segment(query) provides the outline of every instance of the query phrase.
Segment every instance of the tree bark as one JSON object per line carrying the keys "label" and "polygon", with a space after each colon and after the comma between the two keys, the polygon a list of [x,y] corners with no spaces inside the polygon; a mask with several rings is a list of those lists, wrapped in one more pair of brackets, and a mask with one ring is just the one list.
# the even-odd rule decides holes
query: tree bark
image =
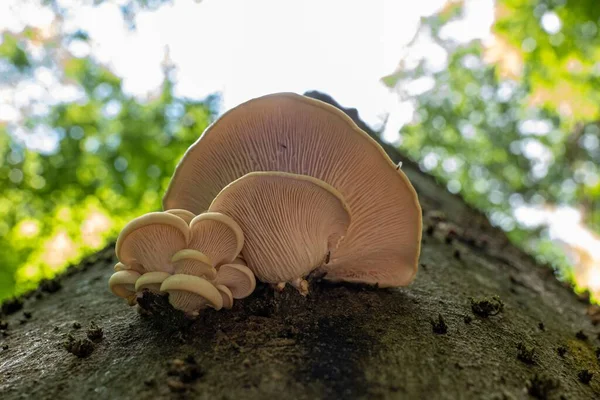
{"label": "tree bark", "polygon": [[[0,338],[0,398],[73,399],[167,398],[234,399],[294,398],[369,399],[473,399],[552,398],[583,399],[600,397],[600,372],[596,349],[598,335],[587,313],[594,309],[555,278],[550,268],[539,264],[509,243],[502,231],[492,227],[484,216],[447,191],[389,145],[383,145],[393,160],[403,162],[402,168],[416,187],[424,210],[424,228],[420,269],[414,283],[406,288],[386,290],[352,285],[334,285],[311,280],[309,297],[304,298],[289,288],[280,294],[261,284],[251,297],[236,302],[232,311],[208,311],[196,322],[148,317],[137,313],[108,291],[107,282],[116,261],[112,245],[23,299],[24,307],[9,303],[3,306],[7,326]],[[357,110],[344,110],[368,132],[373,133],[358,119]],[[92,321],[102,329],[103,337],[88,327]],[[334,103],[325,95],[313,92],[309,95]],[[96,341],[85,340],[87,333]]]}

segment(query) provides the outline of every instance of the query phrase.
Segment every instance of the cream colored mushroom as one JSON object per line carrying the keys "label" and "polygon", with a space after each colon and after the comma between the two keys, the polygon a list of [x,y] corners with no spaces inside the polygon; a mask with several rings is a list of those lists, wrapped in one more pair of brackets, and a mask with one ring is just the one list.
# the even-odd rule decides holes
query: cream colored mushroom
{"label": "cream colored mushroom", "polygon": [[177,216],[184,220],[188,225],[196,215],[187,210],[181,209],[171,209],[169,210],[165,210],[166,213],[172,214]]}
{"label": "cream colored mushroom", "polygon": [[[261,281],[270,283],[289,282],[296,284],[309,273],[323,264],[329,254],[334,252],[350,224],[350,215],[342,196],[331,186],[317,179],[307,176],[278,172],[252,172],[238,179],[223,189],[209,206],[209,211],[216,211],[228,215],[238,223],[244,232],[245,244],[242,250],[242,255],[248,266]],[[222,265],[219,270],[220,275],[230,270],[229,266]],[[219,283],[225,282],[218,278]]]}
{"label": "cream colored mushroom", "polygon": [[176,253],[171,260],[175,270],[175,273],[180,274],[185,274],[203,277],[208,280],[211,281],[215,279],[217,275],[217,270],[213,267],[209,258],[203,253],[199,251],[190,249],[185,249]]}
{"label": "cream colored mushroom", "polygon": [[[254,99],[233,108],[211,125],[195,144],[190,147],[177,167],[163,200],[164,209],[181,208],[196,213],[205,211],[220,191],[233,181],[253,171],[280,171],[311,176],[329,184],[339,192],[352,212],[352,222],[341,245],[321,269],[329,280],[375,283],[382,287],[406,285],[412,281],[417,271],[421,234],[421,211],[416,193],[404,173],[390,159],[381,147],[340,110],[323,102],[290,93],[278,93]],[[248,266],[253,262],[247,257]]]}
{"label": "cream colored mushroom", "polygon": [[239,254],[244,244],[244,235],[239,225],[230,217],[221,213],[215,212],[206,212],[196,216],[191,222],[190,227],[191,236],[189,247],[205,254],[210,260],[213,266],[216,266],[233,261]]}
{"label": "cream colored mushroom", "polygon": [[223,302],[223,308],[227,309],[231,309],[233,305],[233,297],[232,293],[227,286],[223,285],[217,285],[216,287],[220,294],[221,294]]}
{"label": "cream colored mushroom", "polygon": [[138,272],[142,274],[145,272],[144,267],[139,264],[135,263],[131,265],[126,265],[120,262],[117,262],[114,266],[114,268],[113,268],[115,272],[127,270],[130,270]]}
{"label": "cream colored mushroom", "polygon": [[110,277],[109,282],[109,287],[113,294],[128,300],[129,305],[135,304],[135,299],[136,295],[135,284],[137,280],[141,275],[137,272],[129,270],[122,270],[116,272]]}
{"label": "cream colored mushroom", "polygon": [[172,256],[178,251],[186,247],[189,239],[189,227],[183,219],[172,214],[160,212],[146,214],[131,221],[122,230],[117,240],[116,247],[116,254],[120,262],[126,265],[141,265],[145,271],[152,272],[156,271],[173,272],[171,263]]}
{"label": "cream colored mushroom", "polygon": [[211,283],[203,278],[191,275],[179,274],[175,274],[164,280],[160,288],[160,291],[169,293],[169,302],[173,307],[195,317],[203,308],[210,307],[219,310],[223,307],[223,299],[221,294],[217,288]]}
{"label": "cream colored mushroom", "polygon": [[161,283],[165,280],[172,275],[166,272],[158,272],[151,272],[145,273],[139,277],[135,284],[135,288],[136,292],[140,292],[145,289],[149,290],[153,292],[160,292]]}
{"label": "cream colored mushroom", "polygon": [[236,258],[233,263],[221,265],[218,270],[215,283],[218,285],[223,285],[229,288],[234,299],[241,299],[250,295],[254,290],[256,286],[256,282],[255,277],[251,270],[243,264],[240,263],[241,260]]}

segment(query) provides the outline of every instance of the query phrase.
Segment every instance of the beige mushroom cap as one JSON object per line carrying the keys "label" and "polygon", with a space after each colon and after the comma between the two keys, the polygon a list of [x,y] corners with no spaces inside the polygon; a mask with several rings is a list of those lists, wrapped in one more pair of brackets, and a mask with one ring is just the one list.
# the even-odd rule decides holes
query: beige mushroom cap
{"label": "beige mushroom cap", "polygon": [[[245,244],[242,253],[249,267],[261,281],[272,283],[291,281],[296,278],[305,276],[323,263],[329,252],[335,250],[339,241],[350,225],[350,215],[340,194],[329,185],[313,177],[279,172],[254,172],[241,177],[224,188],[214,200],[208,210],[230,215],[241,227],[245,234]],[[221,266],[219,273],[226,267]]]}
{"label": "beige mushroom cap", "polygon": [[131,306],[133,304],[136,293],[135,286],[136,281],[142,276],[138,272],[129,270],[122,270],[116,272],[110,277],[109,282],[109,287],[113,294],[120,297],[128,299]]}
{"label": "beige mushroom cap", "polygon": [[183,249],[173,255],[172,261],[176,274],[185,274],[203,277],[211,281],[215,279],[217,275],[217,270],[213,267],[209,258],[203,253],[199,251],[190,249]]}
{"label": "beige mushroom cap", "polygon": [[191,235],[189,247],[202,252],[211,260],[213,266],[216,266],[233,261],[239,254],[244,244],[244,235],[241,228],[230,216],[215,212],[206,212],[196,216],[190,223],[190,231]]}
{"label": "beige mushroom cap", "polygon": [[249,268],[244,265],[232,263],[233,264],[224,264],[219,267],[215,283],[218,285],[225,285],[230,289],[234,299],[242,299],[250,295],[255,290],[256,284],[255,276]]}
{"label": "beige mushroom cap", "polygon": [[227,286],[223,285],[217,285],[216,287],[217,289],[220,293],[222,297],[223,303],[223,308],[227,309],[231,309],[233,305],[233,298],[232,293]]}
{"label": "beige mushroom cap", "polygon": [[114,271],[116,272],[123,271],[131,269],[130,268],[124,264],[120,262],[117,262],[114,267]]}
{"label": "beige mushroom cap", "polygon": [[164,207],[185,209],[197,214],[206,210],[220,191],[232,181],[254,171],[280,171],[311,176],[327,183],[339,191],[347,203],[352,214],[352,224],[336,253],[323,268],[327,274],[325,279],[376,283],[382,286],[401,286],[410,283],[416,274],[420,250],[421,228],[421,211],[416,192],[405,175],[390,159],[379,144],[363,131],[343,112],[323,102],[291,93],[279,93],[253,99],[232,109],[211,125],[195,144],[190,147],[177,167],[163,200]]}
{"label": "beige mushroom cap", "polygon": [[172,275],[166,272],[149,272],[142,274],[139,278],[135,283],[135,291],[139,292],[145,289],[155,292],[159,292],[162,282],[166,279]]}
{"label": "beige mushroom cap", "polygon": [[161,286],[160,290],[169,293],[169,301],[174,308],[181,310],[189,314],[197,315],[199,311],[209,306],[219,311],[223,306],[223,300],[222,296],[216,287],[204,278],[191,275],[179,274],[175,274],[164,280]]}
{"label": "beige mushroom cap", "polygon": [[196,215],[187,210],[181,209],[171,209],[169,210],[165,210],[166,213],[172,214],[177,216],[184,220],[188,225]]}
{"label": "beige mushroom cap", "polygon": [[171,257],[179,250],[185,248],[189,238],[189,227],[184,220],[172,214],[161,212],[155,212],[143,215],[130,221],[122,230],[117,240],[115,252],[120,262],[126,265],[140,264],[146,271],[163,271],[172,272]]}

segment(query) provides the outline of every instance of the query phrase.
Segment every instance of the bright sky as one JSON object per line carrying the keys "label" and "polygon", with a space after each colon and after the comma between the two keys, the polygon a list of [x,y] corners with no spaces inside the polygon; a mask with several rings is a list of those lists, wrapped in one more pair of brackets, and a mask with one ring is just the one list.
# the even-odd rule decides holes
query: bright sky
{"label": "bright sky", "polygon": [[[71,49],[75,54],[86,55],[90,52],[123,77],[126,91],[141,96],[155,89],[162,81],[161,63],[168,45],[170,58],[177,67],[177,94],[199,99],[215,92],[222,92],[224,111],[250,98],[277,91],[292,91],[300,93],[311,89],[324,90],[345,106],[356,107],[367,122],[377,128],[388,115],[385,139],[394,140],[400,127],[411,117],[412,110],[408,104],[400,102],[397,94],[380,84],[381,77],[393,72],[404,54],[404,46],[413,36],[421,16],[433,13],[445,4],[447,0],[424,0],[413,2],[402,0],[307,0],[299,1],[277,0],[178,0],[155,11],[139,13],[136,19],[136,29],[132,31],[125,26],[118,5],[128,3],[124,0],[109,1],[98,7],[82,6],[79,0],[58,0],[69,11],[64,25],[68,31],[84,28],[92,37],[93,47],[77,45]],[[35,6],[36,0],[1,0],[0,5],[0,29],[20,30],[24,22],[42,25],[50,23],[51,14]],[[492,0],[467,0],[467,23],[454,26],[449,30],[454,37],[465,40],[488,35],[493,18]],[[433,44],[424,42],[419,48],[443,68],[445,57]]]}

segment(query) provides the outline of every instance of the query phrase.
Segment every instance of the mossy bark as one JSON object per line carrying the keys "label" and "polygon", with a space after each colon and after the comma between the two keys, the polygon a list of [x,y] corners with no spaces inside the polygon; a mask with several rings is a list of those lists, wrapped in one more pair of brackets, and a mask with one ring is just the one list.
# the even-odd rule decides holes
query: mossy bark
{"label": "mossy bark", "polygon": [[[116,261],[111,246],[25,299],[23,308],[5,306],[3,319],[9,323],[0,338],[0,399],[28,398],[45,399],[97,399],[190,397],[211,399],[266,398],[273,397],[305,399],[382,398],[491,399],[538,397],[577,399],[600,398],[600,369],[595,349],[599,342],[594,325],[586,315],[588,304],[578,298],[569,288],[557,281],[548,267],[541,266],[508,243],[503,233],[491,227],[485,218],[439,186],[412,163],[403,159],[403,168],[419,192],[425,222],[420,270],[414,283],[406,288],[387,290],[311,281],[311,294],[305,298],[289,289],[280,294],[263,285],[249,298],[237,302],[231,311],[207,312],[194,323],[171,318],[160,324],[155,318],[141,316],[107,291],[107,282]],[[393,148],[384,146],[395,162],[402,158]],[[87,339],[88,325],[95,322]]]}

